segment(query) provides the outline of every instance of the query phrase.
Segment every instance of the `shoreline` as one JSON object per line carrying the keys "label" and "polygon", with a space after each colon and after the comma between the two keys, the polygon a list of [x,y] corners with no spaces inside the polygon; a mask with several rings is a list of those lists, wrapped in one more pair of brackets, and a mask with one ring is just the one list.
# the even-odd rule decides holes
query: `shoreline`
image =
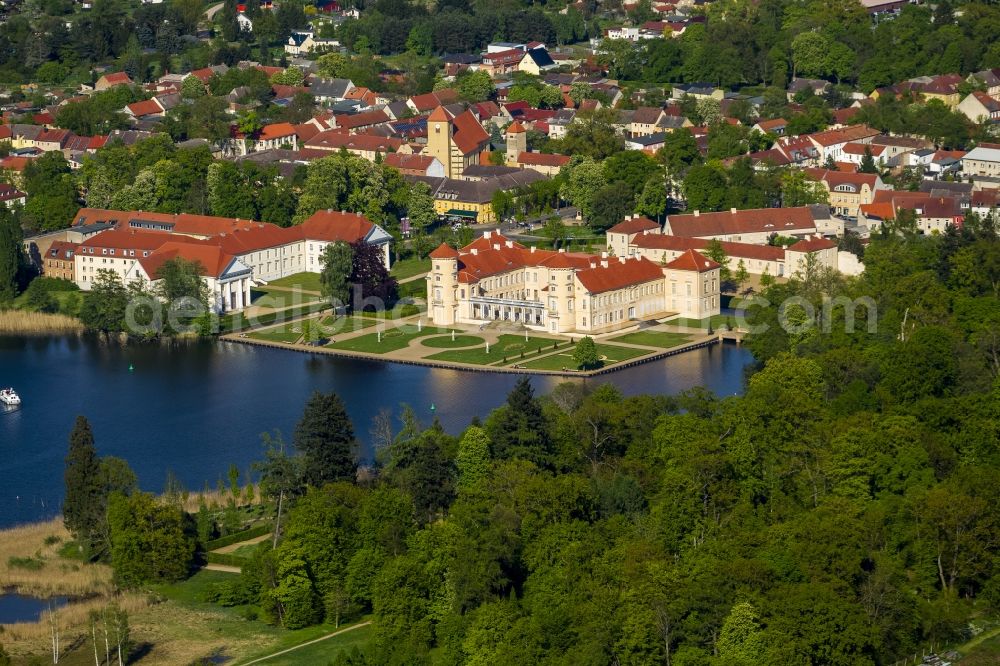
{"label": "shoreline", "polygon": [[243,337],[238,334],[230,334],[218,336],[217,341],[261,346],[269,348],[302,353],[324,355],[346,358],[435,368],[499,374],[508,374],[571,377],[587,379],[611,373],[687,352],[724,343],[727,339],[741,345],[742,334],[731,332],[728,336],[719,331],[671,348],[654,351],[644,355],[592,370],[552,370],[507,366],[478,365],[427,359],[403,359],[388,355],[311,346],[294,343],[286,343]]}

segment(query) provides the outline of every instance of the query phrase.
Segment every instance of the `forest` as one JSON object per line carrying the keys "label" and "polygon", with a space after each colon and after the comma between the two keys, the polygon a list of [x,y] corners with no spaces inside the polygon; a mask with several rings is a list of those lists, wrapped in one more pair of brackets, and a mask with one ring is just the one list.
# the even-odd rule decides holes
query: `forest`
{"label": "forest", "polygon": [[[536,395],[527,378],[518,381],[502,406],[457,434],[446,433],[436,421],[422,424],[412,409],[385,410],[369,429],[374,461],[358,458],[358,432],[338,395],[315,393],[293,433],[264,435],[264,454],[255,468],[273,525],[273,536],[256,546],[238,579],[214,586],[211,599],[287,628],[370,617],[376,630],[369,646],[337,658],[337,664],[671,664],[675,666],[777,664],[884,665],[934,645],[953,645],[968,639],[1000,613],[1000,251],[994,222],[974,219],[962,229],[932,237],[901,230],[873,239],[865,251],[865,275],[851,279],[813,267],[754,296],[746,306],[753,355],[743,395],[717,396],[698,388],[675,396],[624,396],[611,386],[566,382],[547,395]],[[85,418],[74,429],[67,465],[66,524],[95,559],[109,560],[122,587],[187,577],[224,522],[204,507],[194,514],[136,491],[118,460],[98,460]],[[831,298],[846,299],[860,307],[823,307]]]}

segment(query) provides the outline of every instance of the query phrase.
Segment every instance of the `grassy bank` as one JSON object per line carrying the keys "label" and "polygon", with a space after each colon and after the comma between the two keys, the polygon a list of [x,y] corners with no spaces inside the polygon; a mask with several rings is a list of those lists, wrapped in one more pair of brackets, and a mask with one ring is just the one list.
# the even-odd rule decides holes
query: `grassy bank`
{"label": "grassy bank", "polygon": [[83,332],[84,326],[80,320],[63,314],[54,314],[21,310],[0,310],[0,334],[29,335],[36,334],[49,335],[78,334]]}
{"label": "grassy bank", "polygon": [[58,596],[80,597],[111,594],[113,590],[111,568],[105,565],[87,563],[63,557],[59,555],[71,538],[60,517],[46,522],[22,526],[0,531],[0,588],[12,588],[20,593],[43,597]]}

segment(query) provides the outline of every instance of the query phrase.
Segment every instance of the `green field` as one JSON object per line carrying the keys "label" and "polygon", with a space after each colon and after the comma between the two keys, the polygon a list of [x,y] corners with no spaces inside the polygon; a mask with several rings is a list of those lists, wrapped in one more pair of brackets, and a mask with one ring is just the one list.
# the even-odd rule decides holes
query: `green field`
{"label": "green field", "polygon": [[402,349],[408,346],[411,341],[426,336],[450,333],[450,329],[444,329],[427,326],[422,327],[422,331],[418,331],[415,325],[410,324],[402,328],[393,328],[383,332],[380,341],[377,332],[338,342],[329,345],[329,348],[378,354],[382,354]]}
{"label": "green field", "polygon": [[268,285],[291,288],[297,287],[306,291],[313,291],[317,292],[321,291],[321,287],[318,273],[303,272],[270,281]]}
{"label": "green field", "polygon": [[455,335],[453,339],[450,335],[448,336],[432,337],[421,340],[423,346],[434,348],[443,348],[447,349],[454,348],[468,347],[476,345],[481,345],[486,341],[482,338],[477,336],[465,335]]}
{"label": "green field", "polygon": [[631,344],[662,348],[666,349],[680,345],[690,340],[690,336],[685,334],[668,332],[654,331],[640,331],[612,338],[611,341],[623,342]]}
{"label": "green field", "polygon": [[477,365],[487,365],[501,363],[505,357],[510,362],[516,361],[523,350],[526,356],[536,354],[539,347],[543,347],[543,352],[551,349],[556,340],[529,336],[527,343],[523,336],[506,334],[499,336],[497,343],[490,345],[488,354],[485,346],[472,349],[453,350],[439,353],[428,357],[429,360],[436,360]]}
{"label": "green field", "polygon": [[398,280],[405,279],[429,271],[431,267],[431,263],[430,259],[406,259],[394,263],[391,268],[390,274]]}

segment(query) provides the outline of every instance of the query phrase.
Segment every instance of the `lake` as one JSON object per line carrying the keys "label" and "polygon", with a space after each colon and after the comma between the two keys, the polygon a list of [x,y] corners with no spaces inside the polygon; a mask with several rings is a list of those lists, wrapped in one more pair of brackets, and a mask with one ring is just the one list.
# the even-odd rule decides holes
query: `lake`
{"label": "lake", "polygon": [[22,622],[34,622],[38,620],[42,612],[52,607],[58,608],[66,604],[68,600],[64,597],[56,597],[45,599],[13,593],[4,593],[0,592],[0,625]]}
{"label": "lake", "polygon": [[[0,337],[0,386],[13,386],[24,400],[21,409],[0,413],[0,527],[52,517],[58,513],[62,495],[63,460],[74,418],[81,413],[90,420],[100,454],[124,457],[135,471],[144,490],[161,491],[169,469],[188,488],[195,491],[225,475],[230,464],[236,464],[244,475],[262,452],[260,433],[279,429],[288,441],[309,395],[315,391],[336,391],[343,397],[361,440],[367,439],[372,419],[383,406],[398,410],[402,402],[412,405],[422,420],[430,422],[436,414],[447,431],[458,434],[474,416],[484,416],[502,403],[516,380],[516,375],[462,371],[310,354],[232,343],[203,341],[173,345],[109,346],[91,338]],[[624,394],[673,393],[703,385],[722,396],[742,392],[744,367],[753,360],[747,349],[725,344],[689,352],[584,381],[617,385]],[[547,392],[564,378],[537,376],[532,379],[537,392]]]}

